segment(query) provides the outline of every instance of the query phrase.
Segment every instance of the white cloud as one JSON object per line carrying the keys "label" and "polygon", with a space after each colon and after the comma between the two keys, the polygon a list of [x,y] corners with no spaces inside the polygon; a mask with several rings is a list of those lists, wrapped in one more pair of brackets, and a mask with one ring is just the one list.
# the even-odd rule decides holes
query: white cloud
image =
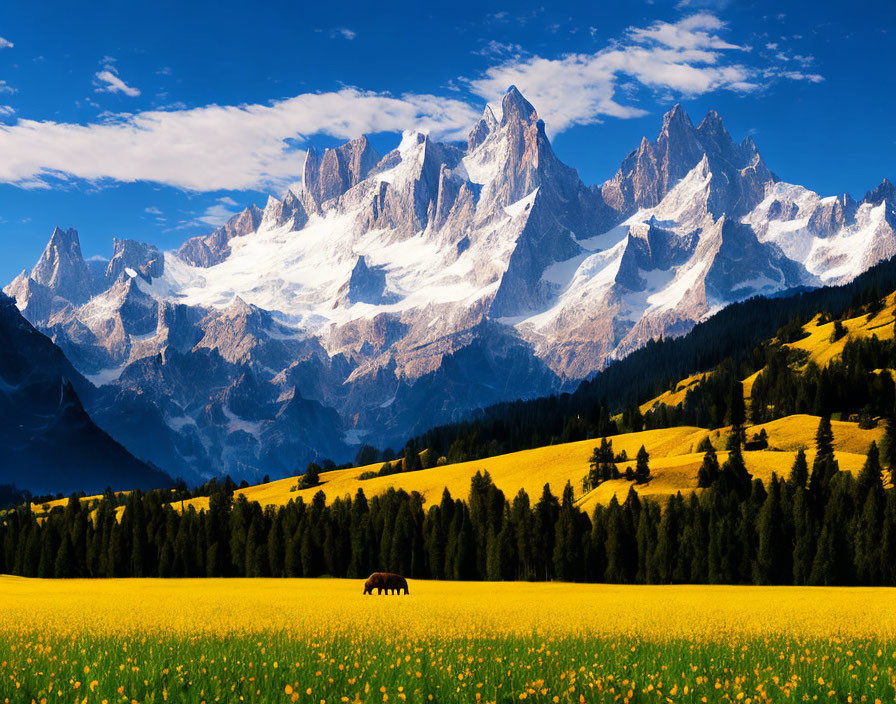
{"label": "white cloud", "polygon": [[6,80],[0,80],[0,94],[7,93],[12,94],[17,92],[17,89],[9,85]]}
{"label": "white cloud", "polygon": [[304,153],[299,145],[310,134],[325,134],[346,140],[365,133],[390,132],[413,128],[432,132],[436,138],[462,139],[480,114],[478,109],[461,100],[423,94],[409,94],[398,97],[346,88],[336,92],[303,95],[266,105],[208,106],[187,110],[147,111],[86,125],[19,119],[14,125],[0,125],[0,181],[33,188],[46,187],[55,178],[100,181],[109,179],[123,182],[150,181],[196,191],[231,190],[280,187],[294,181],[300,173]]}
{"label": "white cloud", "polygon": [[95,74],[95,79],[94,83],[97,92],[122,93],[130,97],[136,97],[141,94],[140,90],[125,83],[118,75],[116,70],[110,64],[107,67]]}
{"label": "white cloud", "polygon": [[339,27],[332,30],[330,36],[334,38],[337,37],[341,37],[345,39],[350,41],[356,38],[357,34],[356,32],[348,28],[343,27]]}
{"label": "white cloud", "polygon": [[505,43],[494,40],[490,40],[479,49],[471,51],[474,55],[498,57],[517,56],[526,53],[521,45],[514,43]]}
{"label": "white cloud", "polygon": [[675,50],[706,49],[742,49],[743,47],[730,43],[720,38],[716,33],[725,28],[725,23],[710,13],[702,12],[684,18],[675,23],[657,21],[645,28],[629,28],[627,36],[637,43],[656,43]]}
{"label": "white cloud", "polygon": [[762,74],[769,78],[778,78],[796,81],[806,81],[812,83],[820,83],[825,80],[822,75],[813,73],[806,73],[801,71],[769,69]]}
{"label": "white cloud", "polygon": [[[726,28],[725,23],[708,12],[699,12],[673,23],[657,21],[644,28],[630,27],[622,39],[595,53],[569,54],[556,59],[549,59],[538,56],[512,58],[485,71],[483,75],[468,82],[471,92],[490,101],[497,101],[509,85],[515,85],[531,101],[551,132],[556,133],[573,126],[598,122],[603,115],[626,119],[643,115],[646,111],[635,105],[624,103],[632,91],[621,88],[633,80],[644,87],[681,96],[695,96],[719,90],[745,93],[760,90],[765,76],[761,70],[743,62],[750,54],[751,48],[732,43],[720,35]],[[814,75],[800,76],[797,72],[776,72],[775,77],[791,80],[816,80]]]}
{"label": "white cloud", "polygon": [[153,215],[162,215],[164,211],[155,206],[149,206],[144,208],[144,212]]}
{"label": "white cloud", "polygon": [[[89,125],[20,119],[9,125],[0,124],[0,181],[31,188],[49,187],[56,179],[123,182],[150,181],[196,191],[276,189],[296,180],[301,171],[304,144],[310,135],[323,134],[346,140],[362,134],[416,129],[432,132],[437,139],[464,139],[481,112],[470,101],[426,94],[409,93],[399,96],[344,87],[338,91],[304,94],[266,104],[215,105],[186,109],[172,107],[136,113],[102,116]],[[777,80],[820,82],[821,74],[787,70],[781,65],[758,65],[770,58],[755,56],[749,48],[728,41],[725,24],[711,13],[698,12],[673,23],[661,22],[627,29],[620,39],[593,53],[571,54],[551,59],[516,52],[516,45],[486,45],[486,50],[507,51],[506,58],[475,78],[459,81],[475,95],[490,101],[499,99],[509,85],[516,85],[534,105],[552,133],[598,121],[604,116],[631,118],[646,114],[636,101],[645,87],[662,96],[695,96],[718,90],[752,93]],[[120,80],[113,59],[106,59],[96,79],[105,81],[104,90],[140,93]],[[219,210],[202,217],[220,218],[231,204],[218,201]],[[0,80],[0,93],[14,91]]]}
{"label": "white cloud", "polygon": [[12,106],[6,105],[0,105],[0,117],[7,117],[13,115],[16,111]]}
{"label": "white cloud", "polygon": [[2,37],[0,37],[0,49],[9,48],[10,48],[14,47],[14,43]]}
{"label": "white cloud", "polygon": [[231,198],[226,196],[218,199],[216,203],[208,207],[201,216],[197,217],[195,221],[188,223],[184,225],[193,225],[202,224],[217,227],[223,224],[241,210],[236,207],[237,203]]}

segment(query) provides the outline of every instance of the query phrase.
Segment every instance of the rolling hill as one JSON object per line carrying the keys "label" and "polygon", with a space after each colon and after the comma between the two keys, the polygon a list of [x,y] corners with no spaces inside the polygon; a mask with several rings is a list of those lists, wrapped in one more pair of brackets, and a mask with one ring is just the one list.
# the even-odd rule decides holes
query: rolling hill
{"label": "rolling hill", "polygon": [[[589,491],[583,491],[582,481],[588,471],[590,454],[598,441],[593,438],[574,442],[562,443],[411,472],[361,479],[362,475],[378,471],[380,463],[322,473],[319,486],[298,490],[296,477],[243,488],[237,492],[264,505],[282,505],[299,498],[308,503],[319,490],[324,493],[328,502],[363,490],[368,497],[393,489],[420,492],[426,506],[439,501],[445,488],[455,497],[466,497],[471,478],[478,471],[488,471],[496,485],[510,498],[523,489],[534,499],[547,483],[555,495],[559,495],[568,480],[573,486],[578,506],[590,512],[596,504],[607,504],[613,496],[622,501],[633,483],[624,479],[610,480]],[[620,434],[611,437],[616,454],[624,450],[630,460],[618,463],[621,471],[634,463],[634,457],[642,444],[650,454],[651,482],[636,487],[641,496],[659,498],[697,490],[697,473],[704,455],[695,449],[707,436],[718,452],[720,463],[725,462],[727,427],[710,429],[687,425]],[[847,313],[839,321],[846,333],[839,339],[833,332],[838,322],[817,315],[801,326],[797,339],[779,346],[805,352],[798,366],[802,371],[811,363],[823,366],[839,358],[848,340],[867,339],[892,340],[896,318],[896,294],[890,294],[866,312],[863,307]],[[810,465],[814,457],[815,434],[821,417],[816,415],[795,414],[746,427],[747,438],[764,430],[768,438],[768,448],[744,453],[747,466],[752,475],[767,482],[773,473],[787,478],[798,450],[805,449]],[[834,445],[840,468],[858,474],[871,441],[881,445],[884,435],[883,423],[864,429],[855,422],[833,419]],[[659,395],[639,405],[639,410],[646,414],[662,406],[675,407],[718,370],[710,369],[700,373],[689,375]],[[762,367],[741,380],[748,408],[753,384],[763,371]],[[207,498],[196,498],[184,504],[201,508],[207,505]],[[773,339],[765,344],[781,344]]]}
{"label": "rolling hill", "polygon": [[[236,494],[261,504],[279,506],[299,498],[309,504],[318,491],[324,492],[328,503],[337,498],[354,495],[361,488],[368,497],[394,489],[420,493],[426,506],[439,502],[446,488],[454,498],[465,498],[469,491],[470,481],[477,471],[488,471],[497,487],[510,499],[522,489],[534,500],[548,483],[554,495],[560,495],[567,481],[572,483],[579,506],[590,513],[597,503],[607,504],[614,495],[622,502],[633,483],[623,479],[606,481],[590,492],[582,492],[582,481],[588,472],[590,455],[598,441],[589,439],[417,471],[361,480],[361,474],[380,469],[380,464],[323,472],[319,486],[297,490],[297,478],[287,478],[238,490]],[[623,434],[612,437],[614,452],[624,451],[632,460],[619,464],[621,470],[630,465],[642,444],[650,454],[651,482],[635,488],[641,496],[659,498],[697,490],[697,474],[703,455],[695,449],[706,436],[719,451],[720,463],[728,456],[724,450],[726,429],[709,431],[698,427],[686,426]],[[789,474],[797,449],[805,448],[810,462],[814,456],[814,438],[820,418],[813,416],[799,415],[748,428],[748,436],[765,428],[769,438],[768,450],[744,453],[748,468],[755,478],[768,480],[773,472],[785,477]],[[868,446],[872,441],[881,442],[883,429],[862,430],[856,423],[833,421],[834,444],[841,469],[857,473],[863,464]],[[208,498],[200,497],[184,502],[184,507],[207,508]]]}

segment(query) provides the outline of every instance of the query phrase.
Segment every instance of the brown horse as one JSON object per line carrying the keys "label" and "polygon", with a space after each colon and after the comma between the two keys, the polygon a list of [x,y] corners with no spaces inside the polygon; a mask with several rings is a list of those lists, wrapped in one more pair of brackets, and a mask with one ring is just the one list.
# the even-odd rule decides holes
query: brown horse
{"label": "brown horse", "polygon": [[364,587],[364,595],[371,594],[375,588],[378,594],[382,594],[384,589],[388,595],[390,592],[400,594],[403,589],[405,595],[409,595],[407,580],[398,574],[377,572],[372,574],[366,581]]}

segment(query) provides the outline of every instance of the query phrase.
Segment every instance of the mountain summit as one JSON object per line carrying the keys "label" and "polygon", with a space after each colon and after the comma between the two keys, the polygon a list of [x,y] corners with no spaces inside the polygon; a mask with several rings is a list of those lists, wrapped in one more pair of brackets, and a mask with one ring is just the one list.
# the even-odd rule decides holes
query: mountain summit
{"label": "mountain summit", "polygon": [[[407,131],[396,148],[381,157],[364,136],[306,157],[302,181],[260,207],[250,206],[211,233],[199,234],[163,257],[151,246],[119,239],[111,263],[99,274],[83,264],[75,236],[57,230],[32,274],[23,273],[6,288],[28,319],[54,339],[81,371],[101,387],[89,409],[98,422],[138,455],[175,474],[225,472],[249,478],[290,473],[322,455],[344,460],[362,441],[381,446],[400,443],[411,433],[454,419],[493,402],[540,395],[568,387],[652,339],[682,333],[732,301],[798,287],[844,282],[895,252],[893,186],[886,181],[859,203],[845,196],[826,197],[781,181],[765,164],[751,138],[736,143],[713,110],[695,126],[681,104],[666,112],[656,139],[643,138],[607,183],[589,187],[555,155],[536,109],[512,86],[498,109],[487,106],[464,144],[441,143],[424,133]],[[147,444],[146,427],[162,440]]]}

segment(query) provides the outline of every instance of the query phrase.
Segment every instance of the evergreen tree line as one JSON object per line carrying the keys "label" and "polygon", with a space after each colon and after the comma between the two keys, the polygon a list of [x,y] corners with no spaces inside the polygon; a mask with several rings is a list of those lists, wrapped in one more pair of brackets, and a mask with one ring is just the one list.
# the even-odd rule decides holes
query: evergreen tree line
{"label": "evergreen tree line", "polygon": [[[756,347],[750,356],[737,363],[729,357],[689,388],[682,402],[674,406],[660,404],[642,415],[636,405],[627,408],[622,415],[622,429],[628,432],[685,425],[714,428],[733,424],[732,414],[736,415],[742,389],[740,380],[762,370],[752,385],[751,422],[758,424],[798,413],[828,416],[839,414],[844,418],[856,418],[862,427],[874,427],[874,418],[892,414],[896,398],[896,387],[889,369],[896,368],[896,342],[892,339],[881,340],[875,335],[847,339],[841,354],[822,368],[808,359],[806,352],[783,346],[806,336],[799,324],[782,327],[770,343]],[[847,313],[851,316],[870,311],[873,317],[880,308],[881,299],[877,299]],[[830,322],[822,315],[818,325]]]}
{"label": "evergreen tree line", "polygon": [[[765,358],[761,343],[779,334],[786,343],[802,335],[801,326],[820,313],[834,320],[877,304],[881,293],[896,290],[896,263],[895,259],[876,265],[847,285],[816,289],[773,298],[758,297],[730,305],[683,336],[653,341],[580,384],[571,392],[535,399],[498,404],[482,410],[471,420],[436,427],[414,438],[416,446],[430,449],[450,462],[467,461],[550,444],[607,436],[619,430],[635,430],[639,421],[647,427],[666,427],[676,422],[656,415],[652,420],[629,417],[628,411],[634,406],[658,395],[683,378],[711,370],[729,359],[733,369],[751,369],[742,378],[761,368]],[[725,411],[694,411],[715,419],[698,423],[706,427],[718,427],[717,420]],[[610,417],[625,410],[627,415],[622,428],[616,428]]]}
{"label": "evergreen tree line", "polygon": [[810,361],[803,370],[796,370],[799,355],[785,348],[778,348],[770,354],[766,367],[755,381],[752,390],[751,418],[755,424],[797,413],[807,413],[824,416],[840,413],[845,417],[856,415],[864,426],[870,425],[873,417],[890,415],[896,401],[896,386],[888,369],[896,368],[896,342],[871,336],[867,338],[851,338],[846,341],[841,355],[822,368]]}
{"label": "evergreen tree line", "polygon": [[590,516],[577,507],[570,483],[557,498],[547,485],[534,505],[524,490],[509,500],[486,473],[476,473],[465,502],[445,491],[440,502],[425,509],[420,494],[396,490],[368,499],[362,491],[327,505],[320,491],[308,505],[299,498],[281,507],[264,507],[222,490],[211,495],[208,510],[175,512],[168,492],[133,492],[125,498],[122,516],[116,517],[119,498],[109,491],[93,510],[76,497],[38,518],[26,506],[8,514],[0,526],[0,572],[39,577],[126,577],[235,576],[310,577],[322,575],[359,578],[378,570],[394,571],[413,578],[454,579],[603,581],[625,583],[731,583],[849,585],[896,585],[896,489],[884,489],[879,453],[874,445],[858,478],[836,467],[829,421],[821,421],[811,470],[800,452],[787,482],[774,476],[767,485],[746,473],[738,436],[733,434],[729,459],[720,468],[713,448],[707,448],[700,480],[709,487],[686,498],[678,494],[662,503],[642,500],[632,486],[625,501],[597,507]]}

